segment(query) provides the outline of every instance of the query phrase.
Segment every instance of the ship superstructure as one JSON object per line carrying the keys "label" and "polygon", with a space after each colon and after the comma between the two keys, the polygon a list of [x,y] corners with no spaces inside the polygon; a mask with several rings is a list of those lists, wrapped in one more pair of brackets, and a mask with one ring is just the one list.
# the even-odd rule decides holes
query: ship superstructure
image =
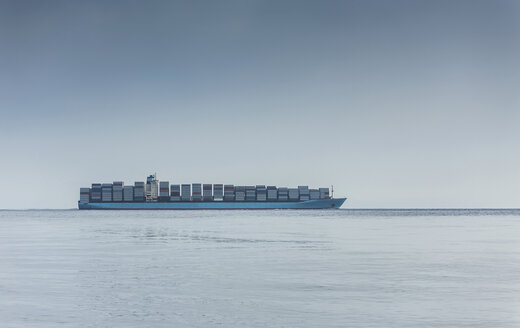
{"label": "ship superstructure", "polygon": [[156,174],[147,177],[145,188],[145,200],[148,202],[153,202],[158,200],[159,194],[159,182],[156,177]]}

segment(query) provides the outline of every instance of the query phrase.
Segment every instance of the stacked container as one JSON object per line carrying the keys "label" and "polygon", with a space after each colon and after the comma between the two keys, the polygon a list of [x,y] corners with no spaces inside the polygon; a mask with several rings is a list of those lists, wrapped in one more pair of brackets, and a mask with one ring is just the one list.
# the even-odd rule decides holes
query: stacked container
{"label": "stacked container", "polygon": [[134,185],[134,201],[141,202],[143,202],[145,199],[145,183],[143,182],[135,182]]}
{"label": "stacked container", "polygon": [[300,201],[305,201],[310,200],[309,186],[298,186],[299,196]]}
{"label": "stacked container", "polygon": [[292,201],[298,201],[299,199],[299,193],[298,188],[289,188],[288,191],[289,200]]}
{"label": "stacked container", "polygon": [[211,201],[213,200],[212,193],[212,184],[203,184],[203,200],[206,201]]}
{"label": "stacked container", "polygon": [[235,200],[238,201],[245,201],[246,197],[246,187],[244,186],[236,186],[234,192],[235,190]]}
{"label": "stacked container", "polygon": [[180,191],[180,185],[178,184],[173,185],[173,183],[170,187],[170,200],[173,201],[179,201],[181,200]]}
{"label": "stacked container", "polygon": [[221,184],[214,184],[213,187],[213,199],[217,201],[222,201],[223,199],[223,185]]}
{"label": "stacked container", "polygon": [[89,203],[90,201],[90,188],[80,188],[80,202],[83,203]]}
{"label": "stacked container", "polygon": [[158,200],[162,202],[166,202],[170,200],[170,196],[169,183],[168,181],[160,181],[159,184],[159,195]]}
{"label": "stacked container", "polygon": [[235,190],[234,185],[224,185],[224,201],[231,201],[235,200]]}
{"label": "stacked container", "polygon": [[281,201],[287,201],[289,199],[288,194],[288,188],[284,187],[280,187],[282,188],[278,188],[278,200]]}
{"label": "stacked container", "polygon": [[193,183],[192,186],[192,201],[201,201],[202,199],[202,184],[198,183]]}
{"label": "stacked container", "polygon": [[267,186],[267,200],[270,201],[276,201],[278,198],[278,194],[276,186]]}
{"label": "stacked container", "polygon": [[257,201],[266,201],[267,199],[267,190],[265,185],[256,185],[256,195]]}
{"label": "stacked container", "polygon": [[181,200],[184,201],[190,201],[191,199],[191,185],[189,184],[182,184],[181,187]]}
{"label": "stacked container", "polygon": [[102,192],[102,202],[111,202],[112,200],[112,184],[108,183],[103,183],[102,186],[101,190]]}
{"label": "stacked container", "polygon": [[123,200],[123,182],[119,181],[115,181],[114,183],[113,181],[113,195],[112,195],[114,203],[115,202],[122,202]]}
{"label": "stacked container", "polygon": [[329,188],[319,188],[320,195],[320,199],[328,199],[329,197]]}
{"label": "stacked container", "polygon": [[123,181],[116,181],[111,184],[107,183],[103,184],[93,183],[91,188],[80,188],[80,203],[111,202],[135,202],[156,201],[157,199],[162,202],[177,201],[204,201],[209,202],[213,201],[266,202],[274,202],[276,201],[287,202],[305,201],[331,198],[328,188],[311,189],[307,186],[300,186],[293,188],[259,185],[253,186],[240,186],[217,184],[201,184],[199,183],[170,185],[168,181],[163,181],[159,182],[154,175],[147,177],[147,183],[141,182],[135,182],[134,186],[124,186]]}
{"label": "stacked container", "polygon": [[101,202],[101,184],[97,183],[93,183],[91,189],[91,201],[94,202]]}
{"label": "stacked container", "polygon": [[309,195],[310,193],[310,199],[312,200],[316,200],[320,199],[320,193],[318,189],[310,189]]}
{"label": "stacked container", "polygon": [[246,201],[255,201],[256,199],[256,190],[255,186],[246,186]]}
{"label": "stacked container", "polygon": [[124,202],[132,202],[134,199],[134,187],[132,186],[124,186],[123,189],[123,198]]}

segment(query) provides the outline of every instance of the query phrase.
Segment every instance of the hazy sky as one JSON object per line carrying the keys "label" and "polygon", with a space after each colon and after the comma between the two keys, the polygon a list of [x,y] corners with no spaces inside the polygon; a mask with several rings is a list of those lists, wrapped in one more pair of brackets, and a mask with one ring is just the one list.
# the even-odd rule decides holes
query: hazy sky
{"label": "hazy sky", "polygon": [[335,186],[336,195],[348,195],[347,207],[520,207],[520,1],[279,1],[0,1],[0,208],[74,208],[79,197],[79,187],[88,187],[92,182],[141,181],[152,171],[161,179],[184,183],[215,183]]}

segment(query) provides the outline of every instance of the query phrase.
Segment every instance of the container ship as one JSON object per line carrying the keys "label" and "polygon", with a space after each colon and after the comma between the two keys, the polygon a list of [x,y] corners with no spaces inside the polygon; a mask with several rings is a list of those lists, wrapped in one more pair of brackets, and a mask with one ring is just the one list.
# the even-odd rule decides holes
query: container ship
{"label": "container ship", "polygon": [[247,186],[237,186],[229,184],[203,184],[199,183],[185,184],[171,184],[167,181],[159,181],[155,174],[147,177],[146,182],[138,181],[131,185],[126,185],[121,181],[116,181],[112,183],[93,183],[90,188],[80,188],[80,199],[77,206],[81,210],[138,210],[161,209],[167,210],[236,209],[338,209],[345,202],[346,198],[333,198],[333,191],[329,195],[329,188],[310,189],[306,186],[299,186],[295,188],[291,188],[261,185]]}

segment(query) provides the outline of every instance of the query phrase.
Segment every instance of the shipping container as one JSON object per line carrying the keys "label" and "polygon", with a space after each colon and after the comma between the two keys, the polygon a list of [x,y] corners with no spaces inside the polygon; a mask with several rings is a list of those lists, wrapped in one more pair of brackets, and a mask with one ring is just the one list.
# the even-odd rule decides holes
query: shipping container
{"label": "shipping container", "polygon": [[159,184],[159,191],[158,200],[161,202],[166,202],[170,200],[170,195],[169,182],[167,181],[160,181]]}
{"label": "shipping container", "polygon": [[110,183],[103,183],[101,187],[101,201],[104,202],[111,202],[112,200],[112,184]]}
{"label": "shipping container", "polygon": [[265,185],[256,185],[256,197],[257,201],[266,201],[267,199],[267,190]]}
{"label": "shipping container", "polygon": [[114,181],[112,185],[112,200],[115,202],[122,202],[123,200],[123,189],[124,183],[121,181]]}
{"label": "shipping container", "polygon": [[191,199],[191,185],[189,184],[182,184],[181,187],[181,197],[182,201],[190,201]]}
{"label": "shipping container", "polygon": [[200,183],[193,183],[192,186],[192,201],[201,201],[202,199],[202,184]]}
{"label": "shipping container", "polygon": [[277,186],[267,186],[267,200],[270,201],[276,201],[278,198],[278,191],[276,187]]}
{"label": "shipping container", "polygon": [[214,184],[213,187],[213,196],[214,200],[219,201],[223,200],[223,185],[221,184]]}
{"label": "shipping container", "polygon": [[134,201],[141,202],[145,201],[145,183],[141,181],[137,181],[135,182],[134,183]]}
{"label": "shipping container", "polygon": [[89,203],[90,201],[90,188],[80,188],[80,202],[83,203]]}
{"label": "shipping container", "polygon": [[297,188],[289,188],[288,191],[289,200],[293,201],[298,200],[299,200],[299,192]]}
{"label": "shipping container", "polygon": [[224,185],[224,201],[234,201],[235,199],[235,189],[234,185]]}
{"label": "shipping container", "polygon": [[203,201],[211,201],[213,200],[212,189],[212,184],[203,184]]}
{"label": "shipping container", "polygon": [[95,202],[100,202],[101,200],[101,184],[99,183],[93,183],[91,186],[90,197],[90,201]]}
{"label": "shipping container", "polygon": [[181,199],[181,191],[180,193],[181,188],[179,184],[172,184],[170,187],[170,201],[180,201]]}
{"label": "shipping container", "polygon": [[235,186],[234,195],[235,193],[235,201],[245,201],[246,197],[246,187],[244,186]]}
{"label": "shipping container", "polygon": [[256,190],[255,186],[246,186],[245,189],[245,195],[246,201],[255,201],[256,199]]}
{"label": "shipping container", "polygon": [[320,199],[326,199],[330,198],[329,193],[329,188],[319,188],[320,195]]}
{"label": "shipping container", "polygon": [[306,201],[310,200],[309,187],[307,186],[298,186],[299,198],[300,201]]}
{"label": "shipping container", "polygon": [[289,199],[288,192],[289,189],[285,187],[281,187],[279,188],[278,189],[278,200],[281,201],[287,201]]}
{"label": "shipping container", "polygon": [[134,187],[132,186],[124,186],[123,189],[123,201],[126,202],[132,202],[134,199]]}
{"label": "shipping container", "polygon": [[123,200],[123,191],[121,190],[117,191],[113,191],[113,193],[112,198],[114,202],[122,202]]}
{"label": "shipping container", "polygon": [[159,195],[168,196],[169,192],[169,182],[167,181],[160,181],[159,184]]}

